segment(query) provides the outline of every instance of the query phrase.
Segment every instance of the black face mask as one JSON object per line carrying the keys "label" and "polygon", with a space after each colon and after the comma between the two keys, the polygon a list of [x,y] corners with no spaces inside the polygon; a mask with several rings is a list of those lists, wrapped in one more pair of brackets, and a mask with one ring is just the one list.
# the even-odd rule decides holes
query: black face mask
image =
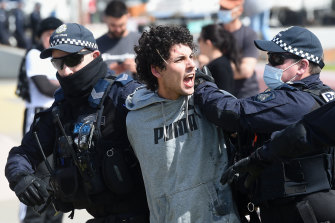
{"label": "black face mask", "polygon": [[87,100],[87,98],[90,94],[93,87],[97,82],[97,81],[105,76],[107,71],[107,66],[102,60],[101,56],[99,56],[80,70],[67,77],[62,77],[57,73],[57,77],[64,92],[65,98],[76,104],[77,104],[83,100]]}

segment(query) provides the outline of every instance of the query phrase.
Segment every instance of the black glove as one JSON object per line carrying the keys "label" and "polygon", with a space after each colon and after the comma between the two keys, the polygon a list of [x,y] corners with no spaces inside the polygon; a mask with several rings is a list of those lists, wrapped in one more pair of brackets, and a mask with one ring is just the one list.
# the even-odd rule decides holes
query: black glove
{"label": "black glove", "polygon": [[277,159],[282,160],[296,158],[311,155],[322,152],[323,151],[317,150],[321,148],[316,148],[311,144],[307,138],[307,133],[304,125],[301,121],[294,124],[279,132],[275,132],[272,136],[271,141],[267,144],[268,149],[262,151],[262,157],[269,160],[272,159],[272,160]]}
{"label": "black glove", "polygon": [[257,149],[256,151],[249,156],[240,160],[228,168],[223,174],[220,182],[223,184],[227,183],[230,184],[236,179],[245,175],[246,173],[246,177],[244,183],[245,188],[249,188],[261,173],[266,166],[270,164],[263,160],[262,160],[258,153]]}
{"label": "black glove", "polygon": [[21,178],[15,186],[14,189],[15,192],[20,201],[28,206],[32,206],[44,204],[49,196],[49,194],[47,188],[47,183],[46,183],[42,180],[32,175],[26,175]]}
{"label": "black glove", "polygon": [[211,73],[208,68],[209,67],[203,66],[204,67],[200,70],[201,69],[196,69],[195,76],[195,86],[193,87],[197,88],[197,86],[198,86],[202,83],[206,81],[209,81],[214,83],[214,78],[213,78]]}

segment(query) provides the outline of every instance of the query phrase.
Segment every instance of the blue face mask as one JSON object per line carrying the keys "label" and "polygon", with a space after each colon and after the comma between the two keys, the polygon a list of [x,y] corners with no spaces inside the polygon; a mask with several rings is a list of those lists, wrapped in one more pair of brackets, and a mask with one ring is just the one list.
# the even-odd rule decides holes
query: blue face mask
{"label": "blue face mask", "polygon": [[218,22],[221,23],[222,23],[226,24],[231,22],[232,20],[233,22],[232,14],[232,10],[219,10],[217,14],[218,18]]}
{"label": "blue face mask", "polygon": [[281,78],[283,74],[283,70],[278,68],[273,67],[267,64],[265,66],[263,77],[263,79],[266,85],[272,90],[278,87],[283,84],[283,81],[281,79]]}
{"label": "blue face mask", "polygon": [[[284,83],[281,78],[282,78],[283,72],[287,70],[291,67],[301,61],[299,60],[289,66],[283,70],[275,67],[273,67],[267,64],[265,66],[263,77],[263,79],[268,88],[272,90],[277,88],[283,84]],[[292,79],[287,82],[287,83],[291,82],[295,79],[297,75],[295,75]]]}

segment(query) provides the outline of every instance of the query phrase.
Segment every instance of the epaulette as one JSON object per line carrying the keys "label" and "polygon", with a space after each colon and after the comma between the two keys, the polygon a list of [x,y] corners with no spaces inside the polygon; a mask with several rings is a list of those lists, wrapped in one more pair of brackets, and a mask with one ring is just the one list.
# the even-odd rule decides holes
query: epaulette
{"label": "epaulette", "polygon": [[124,86],[133,80],[134,79],[130,76],[126,74],[121,74],[117,76],[115,80],[115,81],[120,83]]}
{"label": "epaulette", "polygon": [[110,85],[112,85],[114,81],[112,78],[108,78],[108,81],[105,77],[105,79],[100,79],[95,85],[92,90],[90,95],[88,99],[90,106],[94,108],[97,108],[101,102],[102,99]]}
{"label": "epaulette", "polygon": [[299,88],[293,85],[290,85],[285,83],[283,84],[277,88],[275,89],[278,90],[285,90],[298,91],[299,89]]}

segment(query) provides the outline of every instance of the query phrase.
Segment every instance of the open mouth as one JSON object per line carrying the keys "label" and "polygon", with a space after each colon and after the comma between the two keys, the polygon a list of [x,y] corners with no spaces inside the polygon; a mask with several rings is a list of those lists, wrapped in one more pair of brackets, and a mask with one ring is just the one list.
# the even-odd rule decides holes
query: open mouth
{"label": "open mouth", "polygon": [[184,79],[184,82],[185,86],[190,88],[194,86],[194,74],[189,74],[191,75],[187,75]]}

